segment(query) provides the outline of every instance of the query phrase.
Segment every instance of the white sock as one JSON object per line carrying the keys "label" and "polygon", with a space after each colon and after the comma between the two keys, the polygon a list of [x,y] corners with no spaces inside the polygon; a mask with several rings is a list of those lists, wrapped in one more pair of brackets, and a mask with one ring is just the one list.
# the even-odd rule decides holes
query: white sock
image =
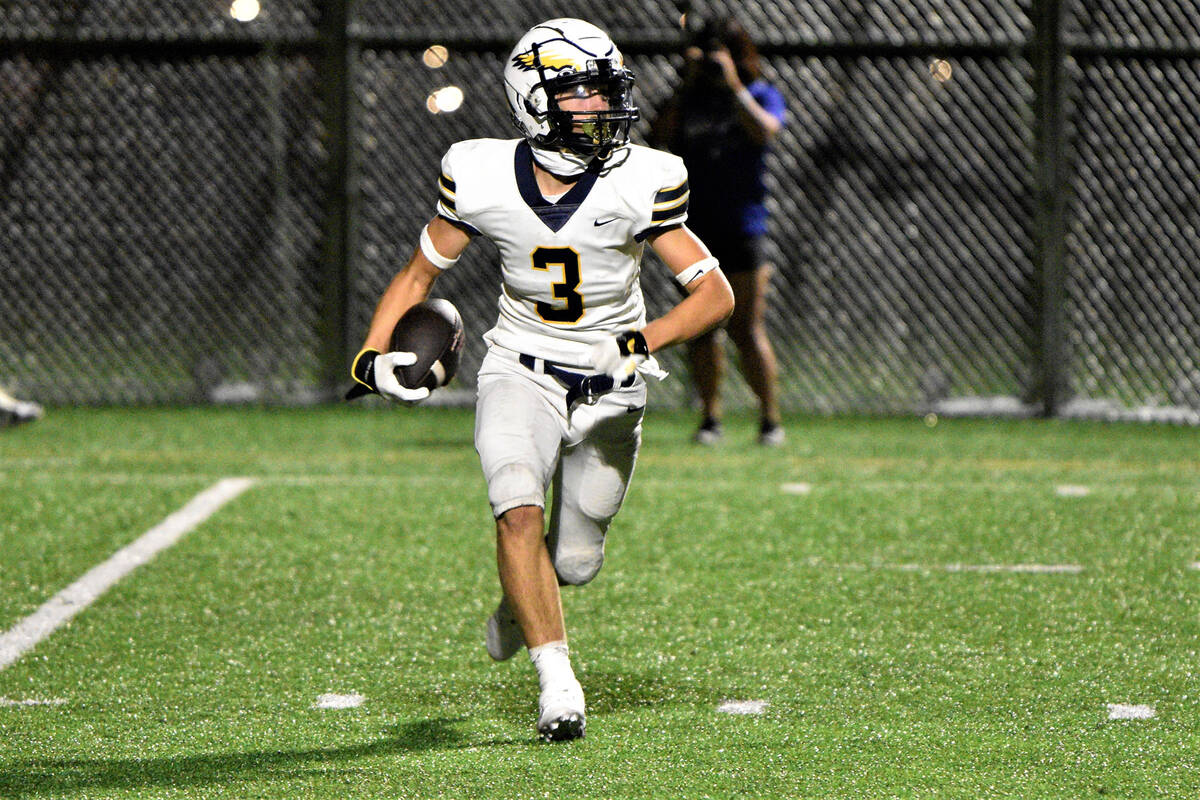
{"label": "white sock", "polygon": [[529,656],[538,673],[540,689],[544,690],[547,686],[568,681],[575,681],[575,676],[570,661],[568,645],[566,641],[554,641],[529,649]]}

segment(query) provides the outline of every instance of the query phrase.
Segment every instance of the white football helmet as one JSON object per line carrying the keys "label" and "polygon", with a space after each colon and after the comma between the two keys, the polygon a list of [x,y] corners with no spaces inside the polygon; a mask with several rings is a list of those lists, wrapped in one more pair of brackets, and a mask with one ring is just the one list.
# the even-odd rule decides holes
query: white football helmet
{"label": "white football helmet", "polygon": [[[574,18],[557,18],[534,26],[519,40],[511,54],[504,70],[505,94],[515,123],[524,136],[540,148],[567,151],[588,158],[604,158],[628,142],[630,125],[640,115],[632,99],[633,74],[624,65],[623,56],[608,35],[590,23]],[[564,112],[558,105],[558,98],[573,92],[584,92],[594,90],[607,100],[608,110]]]}

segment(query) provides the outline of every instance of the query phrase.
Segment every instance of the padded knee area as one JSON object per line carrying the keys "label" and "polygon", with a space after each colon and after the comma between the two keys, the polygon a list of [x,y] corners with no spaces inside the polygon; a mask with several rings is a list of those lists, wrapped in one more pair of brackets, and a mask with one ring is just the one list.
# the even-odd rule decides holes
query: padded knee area
{"label": "padded knee area", "polygon": [[582,585],[591,581],[597,574],[603,565],[604,553],[602,547],[565,552],[559,551],[556,555],[554,561],[555,570],[561,582],[568,585]]}
{"label": "padded knee area", "polygon": [[501,467],[488,479],[488,493],[494,516],[498,517],[507,511],[518,506],[532,505],[545,508],[545,486],[543,480],[535,471],[525,464],[513,463]]}

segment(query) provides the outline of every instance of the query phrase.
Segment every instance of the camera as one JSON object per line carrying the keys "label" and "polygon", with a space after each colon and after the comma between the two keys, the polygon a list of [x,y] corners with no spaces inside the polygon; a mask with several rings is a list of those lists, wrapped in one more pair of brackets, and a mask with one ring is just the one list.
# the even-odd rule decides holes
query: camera
{"label": "camera", "polygon": [[699,19],[694,22],[689,18],[685,27],[684,50],[695,47],[701,50],[703,54],[700,60],[701,73],[710,78],[719,79],[724,71],[714,55],[726,47],[721,35],[721,26],[718,20],[708,19]]}

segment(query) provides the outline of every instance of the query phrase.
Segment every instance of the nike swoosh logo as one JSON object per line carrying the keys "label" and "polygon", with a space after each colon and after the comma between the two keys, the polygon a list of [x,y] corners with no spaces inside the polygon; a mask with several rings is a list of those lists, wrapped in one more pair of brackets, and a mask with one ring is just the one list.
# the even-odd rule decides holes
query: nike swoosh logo
{"label": "nike swoosh logo", "polygon": [[604,220],[594,220],[594,226],[598,227],[607,224],[616,220],[618,218],[612,218]]}

